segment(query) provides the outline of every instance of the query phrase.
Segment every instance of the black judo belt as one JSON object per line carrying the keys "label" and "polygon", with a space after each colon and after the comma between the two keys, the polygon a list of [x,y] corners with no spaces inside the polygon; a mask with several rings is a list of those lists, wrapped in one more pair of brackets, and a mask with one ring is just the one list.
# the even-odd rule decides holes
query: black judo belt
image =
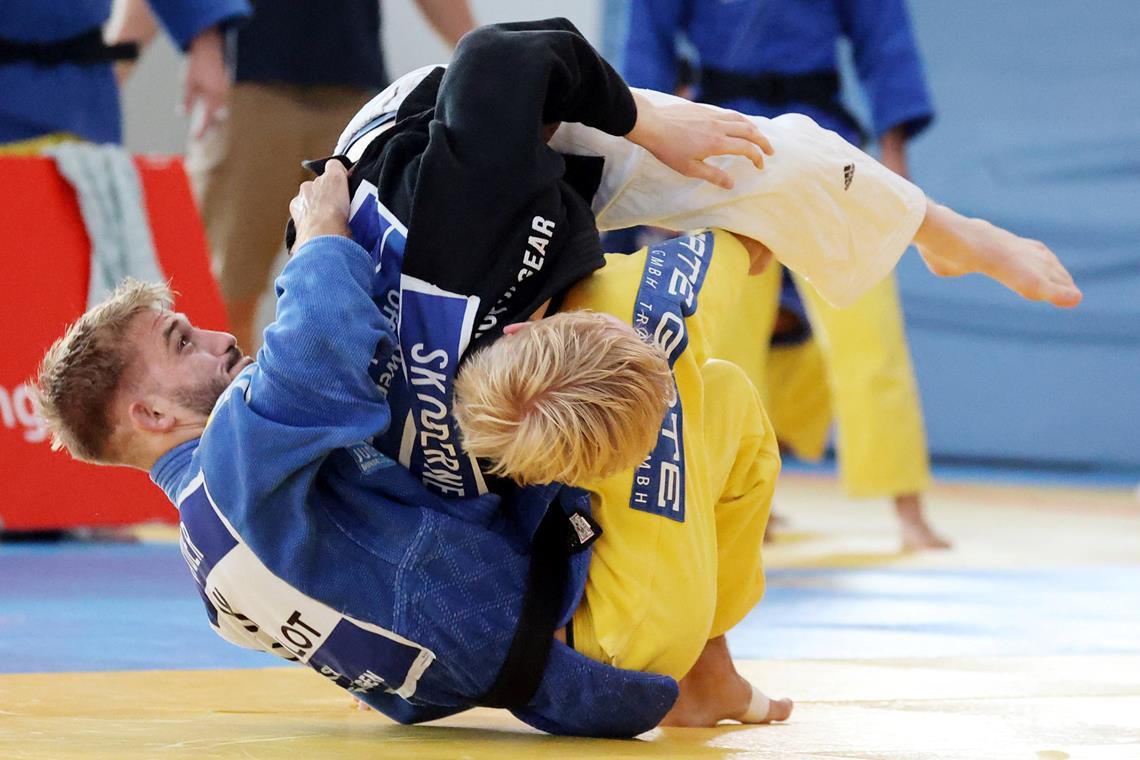
{"label": "black judo belt", "polygon": [[557,502],[550,505],[533,538],[526,587],[518,624],[505,660],[491,688],[479,701],[482,706],[504,708],[522,708],[528,704],[538,689],[545,672],[569,575],[570,555],[583,550],[594,542],[602,531],[589,515],[579,510],[567,515]]}
{"label": "black judo belt", "polygon": [[812,106],[832,116],[859,135],[860,145],[867,143],[867,133],[851,113],[845,108],[840,99],[840,78],[836,71],[820,71],[801,74],[776,74],[772,73],[746,74],[702,67],[699,72],[699,92],[701,101],[719,105],[735,99],[746,98],[777,107],[798,103]]}
{"label": "black judo belt", "polygon": [[81,34],[61,40],[49,42],[31,42],[10,40],[0,37],[0,65],[24,62],[29,62],[42,66],[55,66],[65,64],[96,64],[135,59],[139,56],[139,46],[135,43],[108,45],[103,42],[101,29],[96,27]]}

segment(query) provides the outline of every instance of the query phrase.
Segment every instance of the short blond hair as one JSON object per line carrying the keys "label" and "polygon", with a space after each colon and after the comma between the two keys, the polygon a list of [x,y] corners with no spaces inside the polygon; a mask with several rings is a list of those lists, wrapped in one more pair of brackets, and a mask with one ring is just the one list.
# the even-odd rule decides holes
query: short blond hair
{"label": "short blond hair", "polygon": [[144,282],[127,278],[107,299],[84,314],[48,350],[40,365],[35,386],[38,411],[51,433],[53,450],[66,449],[75,459],[102,464],[118,464],[119,454],[111,444],[116,427],[109,412],[112,402],[134,358],[125,336],[134,318],[148,310],[163,310],[171,308],[174,296],[167,285]]}
{"label": "short blond hair", "polygon": [[558,482],[581,485],[636,466],[646,457],[657,440],[660,424],[676,393],[669,363],[661,350],[642,341],[633,330],[603,314],[579,310],[536,321],[469,358],[456,377],[454,411],[467,453],[494,463],[490,471],[523,484]]}

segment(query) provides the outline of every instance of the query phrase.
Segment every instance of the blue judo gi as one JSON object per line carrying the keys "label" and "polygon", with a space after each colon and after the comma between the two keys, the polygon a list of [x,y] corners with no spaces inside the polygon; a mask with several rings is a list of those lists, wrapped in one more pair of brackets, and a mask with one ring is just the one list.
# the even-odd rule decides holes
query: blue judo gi
{"label": "blue judo gi", "polygon": [[[587,494],[555,485],[517,491],[507,500],[491,492],[465,499],[434,495],[417,477],[368,442],[391,424],[391,409],[369,372],[374,356],[392,351],[398,343],[391,323],[373,301],[375,261],[365,249],[348,238],[326,236],[298,248],[277,282],[278,308],[255,364],[243,371],[220,398],[201,437],[172,449],[157,461],[150,475],[180,509],[181,551],[193,574],[214,629],[229,641],[303,663],[393,719],[408,723],[440,718],[478,704],[493,687],[523,614],[535,516],[552,509],[589,511]],[[512,711],[521,719],[545,732],[627,737],[654,727],[677,698],[677,682],[665,676],[621,670],[592,660],[555,641],[535,694]],[[558,625],[567,624],[583,593],[591,551],[575,553],[559,600]]]}
{"label": "blue judo gi", "polygon": [[[0,144],[31,139],[53,133],[68,133],[93,142],[120,142],[122,129],[118,90],[111,63],[81,63],[71,62],[46,65],[29,60],[6,60],[0,54]],[[0,50],[4,43],[56,43],[99,28],[108,21],[113,0],[9,0],[0,14]],[[248,0],[149,0],[149,4],[179,48],[185,50],[199,33],[213,26],[228,24],[247,17],[251,11]]]}
{"label": "blue judo gi", "polygon": [[[869,101],[874,137],[901,125],[912,137],[931,123],[933,112],[904,0],[745,0],[734,2],[719,0],[632,0],[622,72],[630,85],[671,92],[677,87],[678,35],[686,39],[696,51],[699,70],[772,78],[809,75],[833,75],[838,69],[837,44],[842,36],[851,41],[856,69]],[[859,127],[837,107],[825,108],[816,103],[793,99],[781,102],[740,95],[708,97],[708,87],[697,84],[696,99],[754,115],[773,117],[786,112],[801,112],[856,144],[862,142]]]}
{"label": "blue judo gi", "polygon": [[[491,325],[549,296],[520,288],[516,256],[552,281],[596,268],[597,234],[587,208],[584,222],[564,209],[587,206],[562,180],[563,162],[540,142],[541,115],[576,117],[627,133],[636,114],[627,88],[567,21],[556,20],[481,29],[464,39],[446,79],[442,71],[420,85],[390,132],[380,167],[363,160],[354,170],[350,226],[354,240],[330,235],[310,241],[295,252],[277,282],[277,314],[255,363],[240,374],[218,401],[202,436],[163,455],[151,475],[180,510],[181,544],[215,630],[234,643],[300,661],[395,720],[420,723],[481,704],[508,707],[521,719],[546,732],[627,737],[655,727],[677,698],[678,684],[667,676],[621,670],[590,659],[552,638],[555,628],[567,625],[583,594],[592,551],[585,533],[597,534],[586,492],[558,486],[488,488],[475,462],[462,451],[449,412],[451,378],[479,323]],[[502,165],[497,150],[517,167],[504,184],[481,161]],[[379,196],[401,208],[422,201],[407,227]],[[442,247],[414,243],[426,231],[448,231]],[[512,93],[500,91],[501,68],[516,72]],[[446,290],[454,282],[475,285],[479,297]],[[420,184],[390,181],[395,169],[407,170]],[[502,108],[489,108],[479,83],[491,88]],[[493,277],[495,258],[505,258],[507,276]],[[474,219],[472,207],[489,203],[491,211]],[[419,176],[438,172],[442,189]]]}

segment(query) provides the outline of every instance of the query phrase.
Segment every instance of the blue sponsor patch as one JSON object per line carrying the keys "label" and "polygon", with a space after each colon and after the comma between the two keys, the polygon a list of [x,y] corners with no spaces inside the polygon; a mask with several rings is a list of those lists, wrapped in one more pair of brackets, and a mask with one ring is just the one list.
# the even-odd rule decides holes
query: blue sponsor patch
{"label": "blue sponsor patch", "polygon": [[237,545],[237,541],[222,522],[210,503],[204,485],[200,486],[184,498],[180,504],[179,544],[182,555],[192,572],[200,595],[206,607],[210,621],[214,626],[218,626],[218,609],[205,593],[206,579],[213,567]]}
{"label": "blue sponsor patch", "polygon": [[[376,187],[364,181],[357,189],[351,204],[349,224],[353,239],[369,252],[374,268],[371,297],[393,333],[398,331],[400,276],[406,244],[407,227],[386,207],[378,201]],[[370,376],[383,397],[387,397],[391,383],[401,370],[401,354],[395,345],[382,341],[378,346],[369,369]]]}
{"label": "blue sponsor patch", "polygon": [[[403,687],[423,649],[367,630],[348,620],[341,620],[307,663],[311,667],[339,686],[364,697],[373,692],[392,693]],[[414,693],[414,679],[406,691]]]}
{"label": "blue sponsor patch", "polygon": [[184,498],[179,506],[180,518],[180,546],[183,556],[201,587],[205,587],[207,577],[215,565],[236,546],[237,542],[215,511],[207,496],[204,484],[200,486]]}
{"label": "blue sponsor patch", "polygon": [[380,312],[399,337],[398,346],[380,342],[368,372],[391,409],[392,424],[374,440],[376,446],[410,470],[436,494],[466,498],[486,491],[481,475],[460,446],[457,426],[451,416],[452,385],[461,357],[471,338],[478,299],[448,292],[426,282],[401,276],[407,233],[406,226],[378,200],[376,187],[366,182],[358,186],[351,204],[349,226],[355,241],[370,252],[374,265],[372,296]]}
{"label": "blue sponsor patch", "polygon": [[[688,336],[684,319],[696,313],[698,295],[702,287],[712,254],[714,237],[711,232],[671,239],[649,249],[634,308],[632,324],[644,340],[653,342],[665,352],[672,366],[688,347]],[[663,516],[679,522],[685,520],[685,479],[682,405],[679,394],[663,420],[655,447],[635,472],[629,505],[633,509]]]}
{"label": "blue sponsor patch", "polygon": [[[482,479],[470,457],[461,448],[458,428],[451,414],[453,384],[460,358],[470,339],[478,299],[445,292],[413,278],[406,278],[400,297],[399,336],[404,372],[393,380],[389,400],[392,411],[392,434],[399,434],[399,461],[435,493],[451,497],[472,497],[485,491]],[[385,442],[390,446],[398,442],[392,437]]]}

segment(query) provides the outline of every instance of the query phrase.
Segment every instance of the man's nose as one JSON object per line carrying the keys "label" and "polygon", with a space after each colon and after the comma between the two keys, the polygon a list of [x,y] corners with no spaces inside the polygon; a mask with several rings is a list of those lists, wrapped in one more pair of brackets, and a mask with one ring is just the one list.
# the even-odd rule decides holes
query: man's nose
{"label": "man's nose", "polygon": [[232,350],[237,344],[235,336],[229,333],[221,332],[210,332],[210,339],[212,352],[218,355],[226,354]]}

